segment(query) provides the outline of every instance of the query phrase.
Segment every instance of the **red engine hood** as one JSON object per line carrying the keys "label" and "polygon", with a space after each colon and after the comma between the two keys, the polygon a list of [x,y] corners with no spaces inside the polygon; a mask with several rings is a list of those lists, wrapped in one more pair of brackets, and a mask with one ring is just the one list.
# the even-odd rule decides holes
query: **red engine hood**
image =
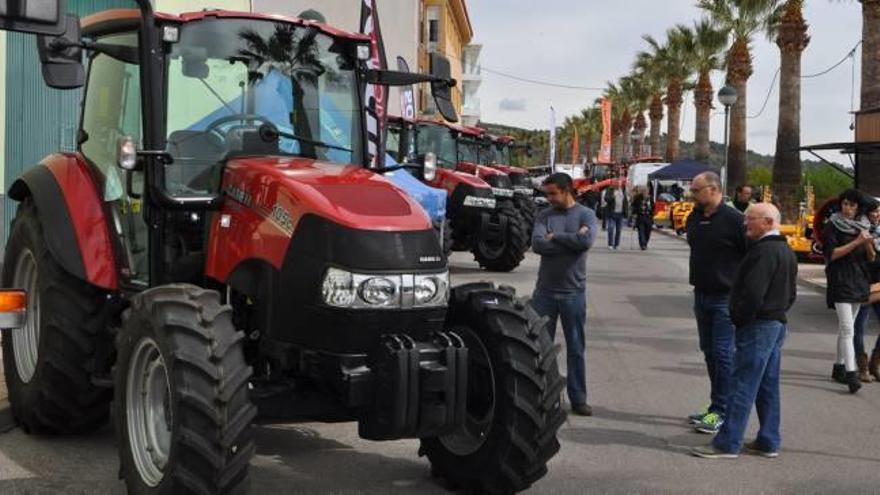
{"label": "red engine hood", "polygon": [[490,186],[482,179],[474,175],[459,171],[439,168],[434,180],[427,183],[433,187],[440,188],[447,190],[451,194],[459,184],[463,183],[474,188],[490,188]]}
{"label": "red engine hood", "polygon": [[232,160],[227,164],[223,183],[225,189],[236,188],[251,193],[255,207],[271,210],[277,205],[286,208],[292,218],[294,230],[299,219],[306,214],[318,214],[344,226],[358,229],[392,231],[422,230],[431,228],[430,220],[421,207],[403,190],[384,177],[357,166],[345,166],[320,162],[310,159],[279,157],[260,157]]}

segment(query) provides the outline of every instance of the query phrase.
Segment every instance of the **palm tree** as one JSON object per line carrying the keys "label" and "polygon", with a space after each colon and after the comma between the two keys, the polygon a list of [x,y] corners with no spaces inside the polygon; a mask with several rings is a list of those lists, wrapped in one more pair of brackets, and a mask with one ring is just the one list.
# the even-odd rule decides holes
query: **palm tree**
{"label": "palm tree", "polygon": [[[651,95],[644,82],[642,74],[636,73],[633,73],[620,79],[620,85],[627,101],[630,115],[630,125],[627,126],[626,133],[624,137],[628,143],[630,137],[629,130],[631,127],[637,134],[639,143],[643,142],[647,125],[644,115],[646,109]],[[631,155],[633,157],[637,157],[640,150],[633,148]]]}
{"label": "palm tree", "polygon": [[644,40],[648,43],[657,62],[659,71],[663,74],[667,83],[665,103],[667,108],[667,135],[665,159],[671,162],[678,158],[679,148],[681,117],[681,109],[684,89],[692,72],[691,68],[688,63],[690,55],[687,51],[687,44],[681,33],[674,29],[670,29],[667,33],[667,42],[663,46],[651,36],[643,36]]}
{"label": "palm tree", "polygon": [[661,65],[653,55],[647,52],[640,52],[633,67],[645,91],[650,94],[650,102],[648,106],[650,123],[650,151],[652,155],[658,155],[661,143],[661,130],[663,115],[663,98],[666,82],[661,69]]}
{"label": "palm tree", "polygon": [[787,0],[781,20],[772,26],[778,33],[776,40],[781,55],[779,113],[775,160],[774,163],[772,189],[776,193],[784,223],[793,223],[799,214],[798,193],[802,177],[802,166],[798,149],[800,144],[801,72],[801,57],[811,38],[807,35],[808,26],[803,17],[803,0]]}
{"label": "palm tree", "polygon": [[711,113],[713,106],[714,91],[710,77],[711,72],[721,68],[721,53],[727,42],[727,35],[714,27],[709,19],[705,18],[695,23],[693,28],[682,25],[675,26],[681,41],[684,45],[685,52],[690,54],[689,64],[698,73],[698,78],[694,93],[694,101],[696,109],[696,119],[694,159],[703,162],[708,162],[710,158],[710,129]]}
{"label": "palm tree", "polygon": [[590,107],[590,108],[583,110],[581,114],[584,136],[585,154],[588,162],[591,162],[593,157],[592,149],[592,139],[594,135],[601,135],[601,109],[595,106]]}
{"label": "palm tree", "polygon": [[[880,0],[859,0],[862,4],[862,15],[863,19],[862,36],[863,41],[862,52],[861,86],[860,109],[866,111],[880,108],[880,55],[880,4]],[[880,196],[880,154],[863,154],[858,157],[860,170],[859,177],[859,185],[865,192],[874,196]]]}
{"label": "palm tree", "polygon": [[731,193],[736,185],[744,184],[746,180],[747,150],[747,126],[746,121],[747,83],[753,72],[750,44],[755,34],[762,31],[767,32],[767,27],[771,23],[778,8],[779,0],[698,0],[697,5],[708,13],[714,25],[719,29],[732,36],[733,42],[727,54],[727,82],[736,89],[738,97],[731,110],[730,135],[728,151],[728,174],[727,193]]}

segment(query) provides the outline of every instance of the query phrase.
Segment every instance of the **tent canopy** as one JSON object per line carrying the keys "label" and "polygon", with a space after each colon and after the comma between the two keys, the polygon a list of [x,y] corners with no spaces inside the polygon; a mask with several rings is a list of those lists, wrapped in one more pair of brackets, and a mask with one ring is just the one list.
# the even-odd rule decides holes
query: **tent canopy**
{"label": "tent canopy", "polygon": [[685,159],[674,162],[667,166],[648,175],[649,181],[658,180],[691,180],[697,175],[704,172],[713,170],[708,165],[694,160]]}

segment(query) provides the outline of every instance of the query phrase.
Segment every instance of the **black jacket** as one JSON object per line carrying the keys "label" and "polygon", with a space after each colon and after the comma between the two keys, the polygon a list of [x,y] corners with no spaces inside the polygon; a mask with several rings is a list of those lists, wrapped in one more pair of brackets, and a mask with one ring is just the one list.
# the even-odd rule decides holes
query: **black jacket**
{"label": "black jacket", "polygon": [[650,198],[643,195],[637,195],[633,200],[630,209],[631,213],[638,219],[641,220],[648,219],[653,220],[653,210],[654,208],[653,203]]}
{"label": "black jacket", "polygon": [[832,262],[831,256],[834,249],[852,241],[856,237],[840,231],[829,221],[823,231],[823,252],[826,264],[825,271],[827,280],[826,301],[829,308],[833,308],[835,303],[864,303],[868,301],[871,281],[870,269],[865,248],[859,248],[847,255]]}
{"label": "black jacket", "polygon": [[[610,218],[614,211],[616,205],[616,201],[614,193],[615,188],[609,187],[604,190],[604,211],[606,218]],[[628,203],[624,192],[623,197],[622,214],[624,218],[628,217]]]}
{"label": "black jacket", "polygon": [[705,218],[702,207],[698,207],[689,215],[686,226],[688,242],[691,248],[690,259],[690,282],[698,292],[714,295],[725,295],[729,293],[738,267],[746,253],[748,246],[744,226],[744,216],[736,209],[723,203],[712,216]]}
{"label": "black jacket", "polygon": [[732,321],[738,328],[758,320],[774,320],[786,323],[786,311],[792,306],[796,298],[797,276],[798,267],[796,257],[788,245],[785,237],[780,235],[773,235],[762,238],[751,247],[739,267],[731,291],[729,307]]}

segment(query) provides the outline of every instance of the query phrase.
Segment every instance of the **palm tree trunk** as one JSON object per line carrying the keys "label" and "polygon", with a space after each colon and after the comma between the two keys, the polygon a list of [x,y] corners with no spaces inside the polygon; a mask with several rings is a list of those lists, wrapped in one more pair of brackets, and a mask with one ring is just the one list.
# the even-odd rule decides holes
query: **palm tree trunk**
{"label": "palm tree trunk", "polygon": [[651,124],[650,133],[650,154],[653,156],[659,156],[661,144],[661,129],[663,116],[663,105],[661,96],[659,94],[655,94],[652,98],[649,111],[649,116]]}
{"label": "palm tree trunk", "polygon": [[585,149],[586,159],[589,164],[593,161],[592,154],[592,148],[591,143],[592,135],[590,128],[587,126],[585,130],[585,145],[584,143]]}
{"label": "palm tree trunk", "polygon": [[746,113],[747,93],[747,82],[753,71],[747,39],[736,39],[731,48],[728,60],[728,81],[735,89],[737,93],[737,100],[731,109],[730,116],[730,134],[727,158],[728,162],[726,191],[729,197],[737,186],[745,184],[747,173],[747,117]]}
{"label": "palm tree trunk", "polygon": [[666,99],[666,103],[668,112],[667,119],[666,161],[671,162],[675,161],[678,157],[679,149],[680,127],[681,121],[682,89],[680,81],[672,81],[668,87]]}
{"label": "palm tree trunk", "polygon": [[695,135],[695,146],[694,159],[701,162],[708,163],[711,155],[710,146],[710,124],[712,107],[712,103],[714,95],[709,72],[705,71],[700,74],[698,84],[695,90],[696,124]]}
{"label": "palm tree trunk", "polygon": [[[860,110],[865,111],[880,108],[880,0],[861,0],[863,17],[863,33],[861,87],[861,95]],[[880,154],[874,153],[872,154],[862,154],[857,157],[857,173],[858,187],[868,194],[874,196],[880,196]]]}
{"label": "palm tree trunk", "polygon": [[776,193],[777,201],[784,223],[794,223],[799,214],[798,195],[802,178],[802,167],[799,151],[793,151],[800,147],[801,73],[801,56],[809,41],[809,36],[806,34],[808,27],[802,16],[801,8],[802,2],[795,0],[790,0],[780,26],[777,44],[780,48],[781,59],[779,112],[776,151],[773,172],[772,190]]}

